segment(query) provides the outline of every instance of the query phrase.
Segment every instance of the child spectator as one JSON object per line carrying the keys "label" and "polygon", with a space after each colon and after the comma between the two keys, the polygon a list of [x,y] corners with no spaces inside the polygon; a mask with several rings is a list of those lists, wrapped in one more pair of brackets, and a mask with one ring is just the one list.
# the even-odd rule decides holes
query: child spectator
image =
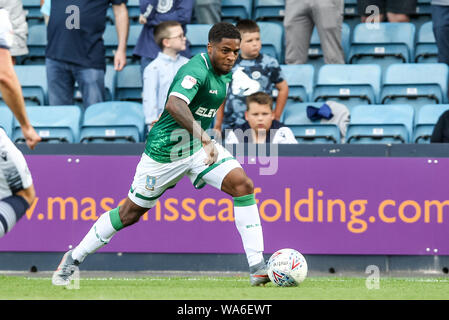
{"label": "child spectator", "polygon": [[229,89],[225,106],[220,108],[216,118],[214,129],[220,132],[224,129],[235,128],[242,125],[245,121],[244,115],[246,110],[246,97],[253,93],[261,91],[273,96],[273,90],[277,89],[278,91],[274,113],[275,120],[280,120],[281,115],[285,106],[288,96],[288,85],[284,78],[279,64],[275,57],[260,53],[262,46],[259,27],[255,21],[246,19],[238,22],[236,26],[240,30],[242,39],[240,46],[240,55],[232,70],[233,74]]}
{"label": "child spectator", "polygon": [[145,122],[149,131],[162,112],[164,107],[167,94],[170,86],[179,68],[190,60],[178,53],[186,49],[186,38],[181,23],[174,21],[165,21],[156,26],[154,34],[155,41],[162,51],[158,53],[158,57],[145,67],[143,77],[143,108],[145,116]]}
{"label": "child spectator", "polygon": [[234,130],[226,130],[227,135],[225,139],[225,144],[250,143],[255,143],[259,144],[263,143],[284,144],[296,144],[297,141],[292,131],[280,122],[276,120],[272,109],[273,101],[269,94],[262,92],[257,92],[250,95],[246,98],[247,108],[245,115],[246,122]]}
{"label": "child spectator", "polygon": [[[160,49],[154,39],[154,30],[157,25],[164,21],[179,21],[183,26],[183,30],[186,31],[186,25],[191,23],[191,19],[195,0],[139,0],[141,12],[139,19],[139,23],[143,25],[142,29],[133,52],[134,55],[140,57],[141,67],[142,74],[147,65],[156,58]],[[187,43],[186,51],[185,49],[181,54],[188,58],[191,56],[189,48]]]}

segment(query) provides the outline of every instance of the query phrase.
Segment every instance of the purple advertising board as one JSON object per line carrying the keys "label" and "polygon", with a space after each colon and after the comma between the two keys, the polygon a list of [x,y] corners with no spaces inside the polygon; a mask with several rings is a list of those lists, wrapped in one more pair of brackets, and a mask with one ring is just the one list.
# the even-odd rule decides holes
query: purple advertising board
{"label": "purple advertising board", "polygon": [[[281,157],[265,160],[247,157],[240,160],[249,177],[253,180],[264,233],[265,253],[270,253],[282,248],[294,248],[306,254],[449,255],[449,194],[447,186],[449,179],[449,159],[445,158],[329,157]],[[12,230],[0,240],[0,251],[66,251],[71,246],[76,246],[94,222],[102,213],[118,206],[126,197],[140,156],[97,156],[29,155],[27,159],[37,192],[37,200]],[[201,253],[243,253],[242,243],[234,222],[232,197],[209,186],[196,190],[186,176],[174,188],[167,191],[153,208],[136,224],[118,232],[102,252]],[[273,169],[269,175],[262,170],[269,166]]]}

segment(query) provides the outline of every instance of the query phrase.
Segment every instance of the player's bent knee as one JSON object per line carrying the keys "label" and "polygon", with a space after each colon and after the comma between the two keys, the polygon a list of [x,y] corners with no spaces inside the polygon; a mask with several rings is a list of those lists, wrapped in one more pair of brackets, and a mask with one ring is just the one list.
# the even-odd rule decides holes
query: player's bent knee
{"label": "player's bent knee", "polygon": [[30,206],[32,205],[35,200],[36,196],[36,193],[33,185],[25,189],[16,192],[16,195],[23,197],[27,202]]}
{"label": "player's bent knee", "polygon": [[235,191],[234,197],[242,196],[254,193],[254,186],[253,181],[249,178],[245,176],[240,180],[237,182],[236,183],[234,187]]}

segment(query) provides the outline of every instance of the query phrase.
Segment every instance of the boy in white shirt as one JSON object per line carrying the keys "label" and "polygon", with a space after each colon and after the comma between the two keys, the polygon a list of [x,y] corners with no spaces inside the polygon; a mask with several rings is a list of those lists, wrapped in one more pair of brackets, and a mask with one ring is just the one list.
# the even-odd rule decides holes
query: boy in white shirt
{"label": "boy in white shirt", "polygon": [[159,24],[155,29],[154,34],[155,40],[162,50],[158,55],[156,59],[151,62],[144,70],[143,77],[143,109],[148,132],[159,117],[163,110],[167,94],[175,75],[180,67],[190,60],[180,55],[179,52],[185,50],[186,46],[186,39],[184,32],[180,23],[176,21],[166,21]]}

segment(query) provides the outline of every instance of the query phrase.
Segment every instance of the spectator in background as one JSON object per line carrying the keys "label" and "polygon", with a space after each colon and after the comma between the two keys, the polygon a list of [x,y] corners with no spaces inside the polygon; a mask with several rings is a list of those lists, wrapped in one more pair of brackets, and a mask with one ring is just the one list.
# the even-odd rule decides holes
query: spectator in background
{"label": "spectator in background", "polygon": [[[140,6],[141,14],[138,22],[144,25],[134,50],[133,54],[140,57],[141,61],[141,67],[142,75],[145,68],[151,61],[155,59],[161,50],[154,40],[154,28],[160,23],[164,21],[178,21],[182,26],[185,34],[186,33],[186,29],[185,25],[191,22],[192,13],[195,0],[173,0],[169,1],[165,0],[140,0]],[[180,53],[185,57],[190,58],[190,52],[187,44],[186,50]]]}
{"label": "spectator in background", "polygon": [[403,0],[399,1],[395,0],[357,0],[357,4],[358,12],[361,17],[361,22],[380,22],[384,21],[385,17],[385,13],[388,22],[410,22],[410,14],[416,14],[417,0]]}
{"label": "spectator in background", "polygon": [[26,20],[26,13],[23,8],[21,0],[0,0],[0,8],[4,8],[8,12],[10,21],[12,25],[13,31],[13,42],[10,48],[10,53],[12,57],[13,64],[16,64],[17,57],[23,56],[29,53],[27,45],[28,27]]}
{"label": "spectator in background", "polygon": [[325,64],[344,64],[345,62],[342,44],[342,26],[343,20],[344,0],[306,0],[302,1],[292,0],[285,0],[285,7],[284,25],[285,31],[285,60],[287,64],[305,64],[308,60],[308,52],[310,45],[310,41],[314,26],[316,26],[319,36],[324,57]]}
{"label": "spectator in background", "polygon": [[143,109],[145,116],[145,121],[148,132],[159,117],[163,110],[169,88],[179,68],[190,60],[178,53],[186,49],[186,39],[184,32],[180,23],[176,21],[165,21],[155,27],[154,35],[155,41],[162,50],[154,60],[145,68],[143,76]]}
{"label": "spectator in background", "polygon": [[449,66],[449,0],[432,0],[431,5],[432,18],[433,26],[433,30],[435,37],[438,50],[438,62],[448,64]]}
{"label": "spectator in background", "polygon": [[194,14],[196,19],[196,23],[201,24],[213,24],[217,23],[221,21],[221,0],[195,0]]}
{"label": "spectator in background", "polygon": [[40,0],[41,10],[42,16],[43,14],[45,24],[48,25],[49,18],[51,9],[51,0]]}
{"label": "spectator in background", "polygon": [[102,37],[105,29],[106,13],[107,9],[111,3],[115,17],[118,40],[118,47],[114,57],[114,69],[120,72],[126,64],[126,48],[129,25],[128,12],[126,6],[126,0],[81,0],[75,5],[68,1],[59,0],[52,2],[49,22],[47,29],[46,67],[47,73],[49,105],[74,105],[74,97],[75,81],[78,83],[83,100],[84,109],[95,103],[104,101],[105,88],[104,83],[105,70],[106,66],[104,45]]}
{"label": "spectator in background", "polygon": [[430,142],[433,143],[449,143],[449,110],[447,110],[440,116],[434,128],[432,133]]}
{"label": "spectator in background", "polygon": [[226,130],[227,135],[225,139],[225,144],[250,143],[255,143],[259,144],[264,143],[296,144],[297,141],[291,129],[285,126],[280,122],[276,120],[272,109],[273,103],[271,96],[264,92],[257,92],[246,97],[247,111],[246,109],[245,116],[246,122],[233,130]]}
{"label": "spectator in background", "polygon": [[225,129],[233,129],[245,123],[246,97],[255,92],[262,91],[272,96],[275,88],[278,91],[274,113],[275,119],[279,121],[288,97],[288,85],[282,73],[279,63],[275,58],[260,52],[262,47],[259,27],[255,21],[246,19],[238,21],[237,26],[241,34],[240,54],[232,70],[232,79],[225,104],[218,111],[214,128],[218,133]]}

